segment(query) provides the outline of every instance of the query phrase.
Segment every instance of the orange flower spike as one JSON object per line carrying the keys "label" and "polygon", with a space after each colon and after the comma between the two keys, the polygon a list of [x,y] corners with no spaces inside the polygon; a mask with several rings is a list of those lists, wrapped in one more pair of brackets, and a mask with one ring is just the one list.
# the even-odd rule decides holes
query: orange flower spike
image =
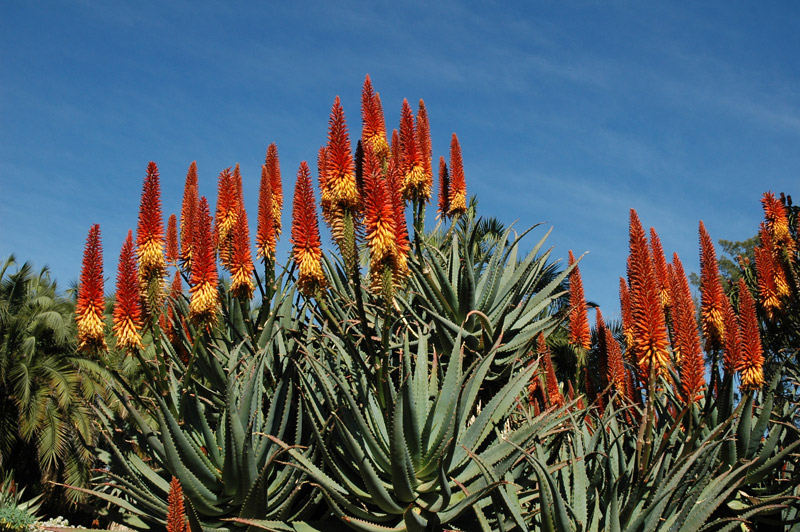
{"label": "orange flower spike", "polygon": [[545,341],[544,337],[540,333],[537,343],[538,352],[545,367],[545,384],[549,406],[553,406],[562,407],[565,403],[564,397],[559,388],[552,362],[550,350]]}
{"label": "orange flower spike", "polygon": [[395,272],[395,283],[398,284],[408,275],[407,259],[410,248],[410,244],[405,214],[405,203],[402,197],[401,187],[401,178],[398,170],[393,161],[390,161],[386,183],[387,190],[393,207],[393,218],[395,225],[394,231],[396,236],[397,262]]}
{"label": "orange flower spike", "polygon": [[149,162],[143,186],[137,231],[137,244],[136,248],[139,264],[139,272],[140,290],[146,293],[149,283],[153,280],[163,278],[166,266],[164,255],[165,246],[163,221],[161,207],[159,174],[155,162]]}
{"label": "orange flower spike", "polygon": [[621,313],[623,333],[627,350],[629,353],[633,346],[633,318],[632,314],[629,289],[627,283],[624,278],[620,277],[620,299]]}
{"label": "orange flower spike", "polygon": [[182,294],[183,290],[181,277],[180,273],[176,271],[175,275],[174,275],[170,290],[170,297],[173,299],[178,299]]}
{"label": "orange flower spike", "polygon": [[780,253],[776,246],[771,234],[762,222],[759,233],[761,245],[754,248],[759,292],[761,305],[767,313],[769,318],[772,319],[774,312],[782,307],[781,298],[788,296],[791,292],[784,269],[779,259]]}
{"label": "orange flower spike", "polygon": [[[382,178],[382,173],[379,161],[371,148],[367,145],[364,151],[364,191],[366,241],[370,251],[370,265],[371,285],[374,291],[388,290],[384,283],[385,268],[390,267],[393,281],[397,277],[399,265],[397,224],[394,219],[395,210],[392,199],[392,195],[387,183]],[[406,262],[402,259],[402,268]]]}
{"label": "orange flower spike", "polygon": [[191,271],[192,241],[199,204],[199,199],[197,169],[196,162],[192,162],[187,173],[182,204],[180,226],[180,237],[181,243],[180,258],[183,268],[187,271]]}
{"label": "orange flower spike", "polygon": [[450,157],[449,208],[449,216],[454,216],[466,212],[466,188],[461,151],[460,145],[457,136],[453,133],[451,141]]}
{"label": "orange flower spike", "polygon": [[[591,334],[589,326],[582,282],[580,274],[579,267],[575,266],[569,274],[570,296],[570,305],[571,309],[570,316],[569,339],[572,344],[587,350],[591,348]],[[569,252],[569,266],[575,265],[575,259],[571,249]]]}
{"label": "orange flower spike", "polygon": [[356,209],[359,203],[359,198],[355,176],[355,171],[349,136],[343,109],[338,96],[336,96],[331,113],[329,123],[328,146],[326,166],[326,186],[330,194],[330,199],[333,205],[343,208]]}
{"label": "orange flower spike", "polygon": [[772,251],[772,243],[770,234],[762,224],[761,237],[762,245],[754,248],[755,261],[758,285],[759,300],[769,319],[773,318],[775,311],[780,309],[781,305],[779,290],[776,282],[777,278],[776,271],[780,269],[779,265],[775,263]]}
{"label": "orange flower spike", "polygon": [[239,163],[236,163],[233,173],[231,178],[236,190],[235,203],[233,208],[236,209],[236,213],[238,214],[238,205],[243,202],[243,189],[242,180]]}
{"label": "orange flower spike", "polygon": [[102,247],[99,224],[93,224],[89,231],[84,252],[83,261],[78,290],[78,295],[75,312],[76,316],[78,349],[82,351],[92,351],[106,348],[104,329],[104,315],[105,303],[104,292]]}
{"label": "orange flower spike", "polygon": [[381,175],[380,163],[371,148],[367,146],[365,150],[364,166],[365,200],[365,219],[366,241],[370,251],[371,261],[375,264],[381,263],[387,258],[395,254],[397,236],[395,232],[394,209],[389,192]]}
{"label": "orange flower spike", "polygon": [[118,348],[131,350],[142,347],[141,340],[142,314],[141,310],[136,259],[133,244],[132,231],[129,230],[126,240],[121,249],[118,267],[115,302],[113,314],[113,325],[112,329],[116,337]]}
{"label": "orange flower spike", "polygon": [[423,167],[428,184],[427,185],[430,190],[433,185],[432,160],[432,146],[429,121],[424,101],[420,98],[416,122],[415,132],[417,137],[417,144],[422,160]]}
{"label": "orange flower spike", "polygon": [[746,391],[757,389],[764,385],[763,370],[764,358],[756,312],[755,302],[742,277],[739,281],[740,308],[739,319],[739,328],[741,336],[741,351],[738,369],[741,375],[741,388]]}
{"label": "orange flower spike", "polygon": [[167,532],[187,532],[187,524],[182,489],[179,480],[173,476],[170,485],[168,495],[166,525]]}
{"label": "orange flower spike", "polygon": [[785,247],[789,253],[794,252],[794,242],[789,230],[788,215],[786,206],[770,192],[765,192],[761,201],[765,214],[765,218],[767,222],[767,228],[774,242],[780,247]]}
{"label": "orange flower spike", "polygon": [[374,112],[378,119],[377,126],[379,131],[383,131],[384,136],[385,138],[387,130],[385,122],[385,116],[382,105],[379,92],[375,92],[373,99]]}
{"label": "orange flower spike", "polygon": [[401,152],[400,145],[399,134],[397,129],[393,129],[392,134],[390,146],[390,151],[392,155],[392,159],[398,167],[398,171],[401,164]]}
{"label": "orange flower spike", "polygon": [[661,242],[654,228],[650,228],[650,243],[659,289],[659,294],[663,308],[671,306],[670,289],[670,277],[667,266],[666,260]]}
{"label": "orange flower spike", "polygon": [[326,146],[321,146],[318,152],[317,164],[318,166],[318,182],[321,195],[320,205],[322,210],[323,219],[329,226],[331,223],[331,215],[332,205],[331,194],[329,191],[327,184],[327,169],[328,151]]}
{"label": "orange flower spike", "polygon": [[166,261],[170,264],[177,265],[179,251],[178,244],[177,219],[175,214],[171,214],[168,220],[166,239]]}
{"label": "orange flower spike", "polygon": [[606,327],[600,307],[596,307],[595,312],[595,329],[597,340],[597,353],[598,353],[596,365],[598,370],[598,374],[600,378],[600,389],[604,392],[608,388],[609,382],[608,376],[609,372],[609,364],[607,340],[603,332]]}
{"label": "orange flower spike", "polygon": [[738,324],[738,318],[729,299],[725,296],[723,312],[724,325],[726,332],[724,340],[723,367],[726,374],[730,375],[734,375],[741,362],[741,336]]}
{"label": "orange flower spike", "polygon": [[257,258],[264,258],[269,261],[274,260],[276,249],[276,228],[273,218],[274,211],[272,201],[273,197],[267,165],[262,165],[262,171],[259,192],[258,217],[256,242],[257,248]]}
{"label": "orange flower spike", "polygon": [[218,279],[215,251],[211,226],[212,222],[208,202],[205,197],[201,197],[198,212],[198,219],[196,223],[196,229],[193,239],[195,247],[190,287],[190,317],[195,323],[211,325],[216,322],[219,303],[217,287]]}
{"label": "orange flower spike", "polygon": [[437,214],[437,218],[446,218],[450,210],[449,203],[449,178],[447,166],[443,156],[440,156],[439,167],[439,198]]}
{"label": "orange flower spike", "polygon": [[654,266],[645,234],[635,210],[631,208],[630,219],[630,239],[629,276],[631,311],[633,322],[633,330],[634,348],[643,381],[647,381],[652,370],[664,373],[669,362],[667,330]]}
{"label": "orange flower spike", "polygon": [[250,247],[249,226],[244,206],[240,203],[233,236],[231,259],[231,282],[230,291],[233,296],[242,299],[251,299],[254,291],[253,274],[254,269]]}
{"label": "orange flower spike", "polygon": [[704,374],[704,363],[695,315],[695,309],[685,272],[677,253],[674,253],[671,271],[671,291],[674,298],[672,302],[672,316],[678,366],[681,378],[682,391],[688,402],[693,401],[705,385]]}
{"label": "orange flower spike", "polygon": [[607,369],[606,376],[608,381],[618,393],[620,397],[626,396],[626,375],[624,363],[620,346],[609,329],[604,325],[602,329],[599,333],[604,337],[604,343],[606,347],[607,355]]}
{"label": "orange flower spike", "polygon": [[723,306],[724,291],[722,287],[714,245],[701,220],[699,226],[700,241],[701,295],[701,325],[705,342],[705,349],[709,351],[720,348],[724,339]]}
{"label": "orange flower spike", "polygon": [[402,192],[405,199],[416,201],[428,201],[431,195],[431,187],[426,177],[421,153],[414,127],[414,116],[408,101],[404,99],[401,113],[400,130],[400,166],[403,175]]}
{"label": "orange flower spike", "polygon": [[268,146],[265,163],[270,184],[272,212],[272,219],[274,226],[274,232],[276,240],[280,237],[282,230],[282,219],[283,197],[282,180],[276,143],[272,143]]}
{"label": "orange flower spike", "polygon": [[233,229],[236,223],[236,217],[238,213],[238,188],[229,167],[221,172],[218,178],[218,192],[214,230],[221,263],[225,269],[230,269],[231,249],[232,240],[231,239]]}
{"label": "orange flower spike", "polygon": [[293,245],[293,258],[298,269],[298,276],[297,283],[303,293],[307,296],[313,295],[317,288],[322,288],[327,284],[321,266],[320,260],[322,255],[316,209],[309,169],[306,162],[302,161],[299,168],[294,196],[292,229],[291,234],[291,241]]}
{"label": "orange flower spike", "polygon": [[378,96],[374,93],[369,74],[367,74],[364,83],[362,91],[362,105],[361,109],[362,117],[362,141],[370,146],[379,159],[385,159],[389,154],[389,146],[386,139],[386,131],[383,113]]}

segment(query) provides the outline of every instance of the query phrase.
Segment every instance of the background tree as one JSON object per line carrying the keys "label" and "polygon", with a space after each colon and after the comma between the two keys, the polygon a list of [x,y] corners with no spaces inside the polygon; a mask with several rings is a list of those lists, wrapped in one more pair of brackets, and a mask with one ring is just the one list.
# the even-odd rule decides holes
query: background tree
{"label": "background tree", "polygon": [[[33,492],[45,492],[45,507],[64,505],[54,496],[55,490],[50,481],[57,481],[77,485],[88,485],[92,455],[88,448],[95,440],[91,411],[86,402],[97,391],[97,384],[87,376],[94,369],[93,362],[75,356],[75,337],[72,301],[58,295],[56,282],[52,280],[46,267],[35,273],[30,263],[26,262],[19,267],[12,254],[0,268],[0,473],[13,472],[17,484],[31,487]],[[82,497],[77,491],[68,491],[67,496],[74,502]]]}

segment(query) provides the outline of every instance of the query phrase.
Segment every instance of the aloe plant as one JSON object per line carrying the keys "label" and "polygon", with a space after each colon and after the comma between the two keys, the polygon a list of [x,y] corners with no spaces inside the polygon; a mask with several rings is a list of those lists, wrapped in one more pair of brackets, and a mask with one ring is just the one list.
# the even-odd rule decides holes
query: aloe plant
{"label": "aloe plant", "polygon": [[[228,303],[230,328],[196,329],[189,324],[179,329],[191,357],[184,364],[166,334],[151,346],[139,363],[150,375],[151,397],[137,396],[120,375],[115,391],[128,414],[124,419],[119,412],[100,404],[97,409],[106,443],[99,456],[107,465],[101,476],[103,483],[92,493],[125,512],[121,519],[138,528],[164,526],[170,478],[176,477],[182,486],[192,529],[228,529],[242,526],[231,519],[272,519],[291,520],[307,514],[312,515],[320,509],[321,495],[303,480],[301,470],[286,465],[284,453],[271,438],[279,438],[294,445],[305,445],[310,441],[297,391],[297,366],[289,361],[296,356],[299,344],[304,341],[299,324],[303,311],[292,306],[293,289],[278,284],[273,298],[260,319],[249,321],[239,305]],[[185,301],[173,301],[176,316],[186,315]]]}
{"label": "aloe plant", "polygon": [[[404,335],[404,343],[398,346],[401,366],[385,384],[391,407],[382,409],[377,394],[339,340],[328,334],[324,358],[309,358],[310,373],[303,382],[304,402],[324,465],[317,464],[305,453],[282,442],[302,470],[320,486],[334,513],[356,530],[439,530],[445,526],[466,526],[470,529],[494,530],[497,523],[510,517],[515,526],[526,529],[513,483],[521,472],[518,458],[534,439],[543,438],[563,422],[556,412],[514,427],[503,425],[518,406],[518,398],[537,366],[521,369],[480,409],[477,401],[499,346],[494,346],[486,357],[464,369],[464,346],[458,336],[443,376],[436,355],[431,359],[427,331],[415,330]],[[412,334],[418,338],[413,350],[409,338]]]}
{"label": "aloe plant", "polygon": [[491,254],[477,253],[480,248],[481,223],[479,219],[464,224],[462,230],[451,234],[442,249],[432,245],[425,246],[423,255],[410,263],[415,274],[410,281],[412,298],[404,302],[410,314],[423,322],[433,321],[432,333],[437,347],[445,353],[451,349],[459,331],[465,331],[464,341],[470,349],[485,353],[502,337],[503,344],[496,355],[496,370],[522,357],[531,349],[538,334],[544,332],[548,334],[559,324],[556,314],[559,298],[565,294],[563,283],[571,268],[558,272],[550,256],[552,249],[543,249],[551,230],[547,231],[522,260],[518,256],[522,240],[535,226],[517,236],[509,227],[491,244]]}

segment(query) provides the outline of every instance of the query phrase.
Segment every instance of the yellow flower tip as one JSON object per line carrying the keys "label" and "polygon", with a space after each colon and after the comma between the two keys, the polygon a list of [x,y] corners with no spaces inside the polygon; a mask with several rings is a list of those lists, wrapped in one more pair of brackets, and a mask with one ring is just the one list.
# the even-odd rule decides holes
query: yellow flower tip
{"label": "yellow flower tip", "polygon": [[91,348],[105,349],[106,347],[104,332],[104,322],[101,317],[104,310],[91,307],[76,320],[78,341],[80,349]]}
{"label": "yellow flower tip", "polygon": [[452,216],[465,213],[466,211],[466,198],[465,194],[458,194],[450,198],[450,208],[449,215]]}
{"label": "yellow flower tip", "polygon": [[137,325],[132,319],[129,318],[117,321],[114,327],[114,331],[117,340],[116,344],[119,349],[133,350],[134,349],[142,349],[141,339],[141,335],[139,334]]}
{"label": "yellow flower tip", "polygon": [[381,160],[385,159],[389,156],[390,152],[390,147],[384,135],[380,134],[377,134],[365,140],[369,142],[375,155]]}
{"label": "yellow flower tip", "polygon": [[239,298],[243,298],[251,299],[255,288],[250,273],[247,268],[242,267],[233,272],[230,291],[233,296]]}
{"label": "yellow flower tip", "polygon": [[211,282],[203,282],[189,289],[191,293],[190,306],[190,318],[197,323],[215,323],[218,309],[218,295],[216,287]]}
{"label": "yellow flower tip", "polygon": [[372,232],[369,233],[366,238],[373,258],[377,261],[383,261],[387,256],[394,255],[396,251],[394,225],[385,220],[378,220]]}
{"label": "yellow flower tip", "polygon": [[326,281],[322,270],[320,261],[321,257],[321,251],[316,248],[306,248],[296,251],[295,260],[299,270],[297,283],[304,295],[309,296],[313,295],[316,289],[326,287]]}
{"label": "yellow flower tip", "polygon": [[164,241],[156,238],[152,238],[146,240],[140,244],[137,249],[137,253],[139,261],[139,269],[143,278],[147,278],[162,273],[166,268],[166,263],[163,252],[164,250]]}
{"label": "yellow flower tip", "polygon": [[426,175],[423,167],[415,164],[408,170],[403,179],[402,190],[404,198],[412,200],[423,201],[428,201],[432,193],[432,187],[430,181]]}
{"label": "yellow flower tip", "polygon": [[355,208],[359,203],[359,194],[355,178],[355,174],[351,172],[346,173],[333,176],[329,176],[328,182],[329,190],[329,198],[332,203],[345,208]]}

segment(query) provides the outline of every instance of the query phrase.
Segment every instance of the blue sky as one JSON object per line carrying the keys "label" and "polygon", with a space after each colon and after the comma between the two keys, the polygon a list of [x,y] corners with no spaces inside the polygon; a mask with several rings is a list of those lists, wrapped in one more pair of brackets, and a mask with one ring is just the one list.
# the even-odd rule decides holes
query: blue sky
{"label": "blue sky", "polygon": [[[268,143],[277,142],[287,199],[291,197],[299,161],[315,161],[335,95],[341,96],[351,133],[360,134],[360,89],[368,72],[381,96],[389,129],[397,126],[403,98],[425,100],[431,121],[434,158],[448,154],[450,133],[456,132],[461,142],[468,192],[479,196],[481,213],[524,228],[540,221],[555,227],[549,241],[558,257],[590,251],[582,263],[586,296],[616,316],[618,279],[626,270],[628,209],[636,208],[646,228],[656,227],[668,255],[677,250],[687,270],[698,270],[697,224],[702,218],[714,239],[740,240],[754,235],[761,217],[759,198],[766,190],[799,194],[800,156],[800,3],[794,2],[509,2],[297,2],[293,7],[244,2],[162,2],[14,1],[0,3],[0,254],[49,266],[63,288],[78,277],[85,238],[91,223],[102,224],[108,292],[112,291],[119,250],[129,227],[135,230],[143,175],[150,159],[160,167],[165,216],[179,211],[186,170],[194,159],[198,162],[201,192],[215,202],[217,173],[239,161],[253,230],[260,166]],[[283,261],[289,248],[287,235],[279,249]]]}

